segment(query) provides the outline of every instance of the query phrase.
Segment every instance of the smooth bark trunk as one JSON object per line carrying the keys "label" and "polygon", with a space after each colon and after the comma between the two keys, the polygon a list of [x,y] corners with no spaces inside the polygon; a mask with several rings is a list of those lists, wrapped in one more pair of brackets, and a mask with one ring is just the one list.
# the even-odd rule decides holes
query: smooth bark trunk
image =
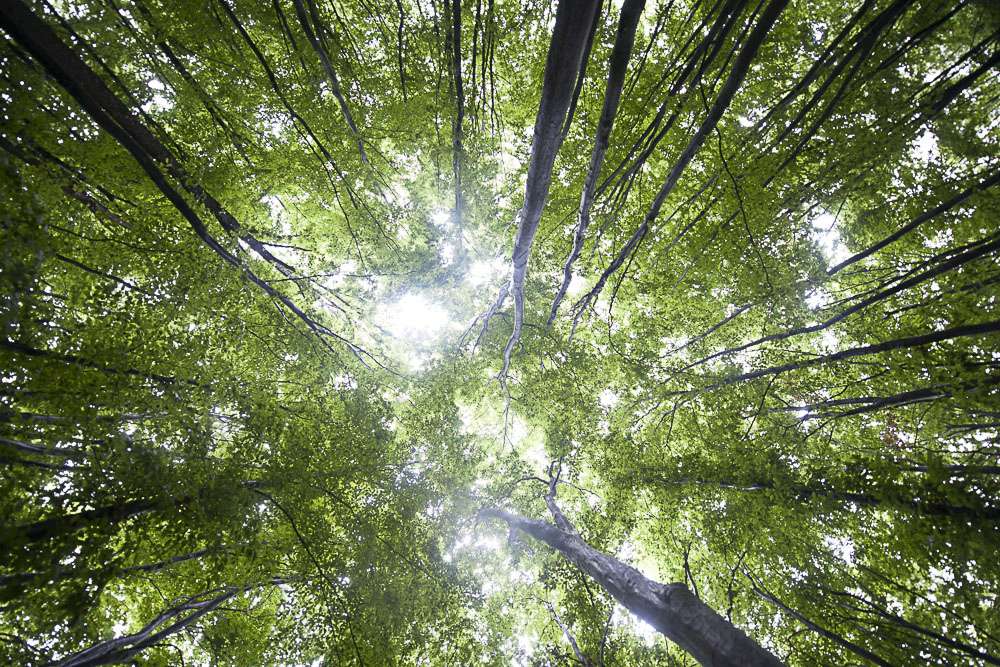
{"label": "smooth bark trunk", "polygon": [[453,120],[452,131],[452,164],[454,184],[454,221],[458,231],[457,238],[460,245],[462,240],[463,215],[462,176],[463,128],[465,112],[465,100],[462,67],[461,5],[460,0],[451,0],[449,5],[452,19],[451,34],[451,44],[452,48],[451,59],[455,91],[456,114]]}
{"label": "smooth bark trunk", "polygon": [[659,216],[662,206],[679,181],[688,164],[692,161],[708,136],[715,128],[740,88],[761,45],[787,4],[789,0],[771,0],[762,13],[760,18],[735,59],[731,71],[703,121],[675,163],[652,203],[642,222],[598,280],[594,288],[576,304],[574,321],[578,320],[586,308],[600,293],[606,282],[624,263],[649,231],[651,225]]}
{"label": "smooth bark trunk", "polygon": [[895,339],[871,345],[852,348],[813,358],[726,377],[702,389],[694,390],[690,393],[710,391],[737,383],[838,361],[851,358],[870,355],[895,350],[926,346],[934,343],[957,338],[986,336],[1000,331],[1000,319],[980,323],[970,324],[908,337]]}
{"label": "smooth bark trunk", "polygon": [[939,216],[960,205],[975,194],[1000,184],[1000,171],[996,171],[981,181],[971,186],[934,208],[918,216],[897,231],[872,245],[844,260],[828,270],[826,274],[831,276],[854,263],[864,259],[893,243],[917,227]]}
{"label": "smooth bark trunk", "polygon": [[[331,84],[331,91],[337,101],[349,129],[354,136],[362,162],[368,164],[368,159],[360,133],[341,89],[340,82],[328,53],[323,42],[322,32],[323,26],[314,7],[311,3],[307,14],[307,9],[301,0],[293,0],[297,17],[306,36],[320,60]],[[310,14],[315,26],[315,30],[310,23]]]}
{"label": "smooth bark trunk", "polygon": [[[731,355],[770,342],[777,342],[801,335],[820,332],[876,303],[883,301],[911,287],[928,281],[938,276],[984,258],[1000,249],[1000,236],[993,234],[964,247],[962,252],[921,273],[915,275],[864,299],[816,324],[791,328],[784,331],[766,335],[746,343],[718,351],[689,363],[678,369],[676,373],[684,372],[718,358]],[[944,257],[952,251],[939,255]]]}
{"label": "smooth bark trunk", "polygon": [[[781,666],[781,662],[731,623],[702,602],[681,583],[662,584],[648,578],[634,568],[590,546],[566,523],[563,528],[541,521],[529,519],[499,510],[483,510],[481,515],[504,520],[512,530],[519,530],[552,547],[594,579],[620,603],[689,653],[702,665],[717,667]],[[561,516],[556,509],[554,515],[558,524]]]}
{"label": "smooth bark trunk", "polygon": [[616,37],[611,56],[601,116],[599,120],[587,176],[581,196],[579,219],[574,236],[573,248],[564,266],[562,283],[552,304],[548,324],[551,325],[555,318],[560,304],[568,289],[572,274],[572,266],[582,251],[587,230],[590,224],[590,210],[594,200],[597,183],[609,143],[610,136],[620,101],[628,63],[634,43],[637,25],[645,5],[645,0],[626,0],[622,8]]}
{"label": "smooth bark trunk", "polygon": [[526,183],[525,201],[521,212],[513,249],[511,290],[514,300],[514,329],[504,351],[500,377],[504,378],[509,368],[512,351],[520,338],[524,314],[524,290],[530,253],[550,187],[552,169],[562,141],[562,129],[586,47],[587,39],[598,4],[595,0],[561,0],[558,6],[555,25],[548,53],[539,108],[535,122],[532,148]]}
{"label": "smooth bark trunk", "polygon": [[[808,501],[813,498],[825,498],[842,503],[852,503],[859,506],[886,509],[898,509],[918,515],[956,517],[964,521],[979,521],[994,522],[1000,519],[1000,508],[991,507],[960,505],[934,500],[908,500],[887,498],[860,491],[845,491],[813,484],[789,484],[779,487],[773,479],[759,479],[750,482],[728,479],[671,478],[663,475],[648,474],[641,477],[643,482],[660,486],[672,486],[690,484],[744,492],[752,492],[777,490],[786,491],[800,501]],[[935,489],[924,486],[912,488],[912,496],[922,498],[933,497]]]}
{"label": "smooth bark trunk", "polygon": [[[209,232],[199,215],[170,182],[168,175],[185,191],[209,210],[225,230],[236,235],[278,271],[287,277],[295,275],[295,271],[270,252],[259,240],[247,233],[232,214],[198,184],[191,182],[188,175],[176,158],[165,146],[108,87],[102,79],[41,19],[29,7],[19,0],[0,3],[0,26],[13,36],[80,105],[86,113],[130,153],[161,192],[185,218],[202,241],[227,263],[241,270],[243,274],[272,298],[278,300],[326,344],[326,337],[333,338],[346,345],[363,364],[361,349],[309,316],[292,300],[256,274]],[[224,8],[231,12],[224,0],[220,0]]]}
{"label": "smooth bark trunk", "polygon": [[[193,598],[162,613],[136,633],[105,641],[53,663],[54,667],[89,667],[126,662],[139,653],[189,626],[227,601],[249,588],[228,587],[212,592],[217,593],[214,597],[199,602]],[[187,612],[192,612],[177,620],[173,620]]]}

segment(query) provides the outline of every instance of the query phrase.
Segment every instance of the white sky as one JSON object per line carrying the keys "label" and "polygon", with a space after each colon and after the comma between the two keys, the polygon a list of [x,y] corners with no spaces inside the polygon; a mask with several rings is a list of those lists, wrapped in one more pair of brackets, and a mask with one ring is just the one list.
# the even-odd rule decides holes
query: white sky
{"label": "white sky", "polygon": [[850,257],[851,253],[843,242],[840,235],[835,217],[828,212],[824,211],[812,219],[813,232],[811,236],[819,248],[827,262],[832,265]]}
{"label": "white sky", "polygon": [[420,341],[427,341],[435,338],[446,330],[452,322],[449,314],[446,309],[419,293],[408,292],[393,302],[379,308],[378,318],[383,327],[396,338]]}

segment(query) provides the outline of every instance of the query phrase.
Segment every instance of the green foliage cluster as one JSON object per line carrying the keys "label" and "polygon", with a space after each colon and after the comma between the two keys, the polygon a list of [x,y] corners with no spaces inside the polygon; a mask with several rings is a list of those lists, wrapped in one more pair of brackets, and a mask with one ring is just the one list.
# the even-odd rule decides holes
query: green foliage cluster
{"label": "green foliage cluster", "polygon": [[[513,321],[507,283],[557,3],[481,1],[17,0],[0,12],[0,658],[3,664],[421,665],[682,665],[692,659],[641,624],[560,554],[479,517],[479,509],[499,507],[542,518],[549,463],[562,462],[558,502],[589,544],[664,582],[680,582],[788,664],[1000,664],[1000,347],[1000,190],[1000,10],[982,0],[792,0],[769,31],[730,104],[618,271],[611,270],[721,89],[765,3],[739,1],[661,0],[643,8],[584,244],[556,319],[545,325],[573,242],[621,7],[603,5],[530,257],[522,330],[507,375],[497,380]],[[84,67],[104,84],[74,89],[72,67]],[[44,32],[73,53],[50,63]],[[157,183],[137,149],[161,172]]]}

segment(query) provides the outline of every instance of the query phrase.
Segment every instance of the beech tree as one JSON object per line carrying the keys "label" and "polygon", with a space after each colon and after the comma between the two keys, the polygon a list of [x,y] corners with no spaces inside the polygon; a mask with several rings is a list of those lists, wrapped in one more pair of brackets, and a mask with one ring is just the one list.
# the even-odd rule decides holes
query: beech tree
{"label": "beech tree", "polygon": [[680,0],[601,2],[223,0],[7,0],[0,11],[0,662],[22,665],[638,665],[1000,664],[1000,442],[1000,196],[1000,7],[984,0]]}

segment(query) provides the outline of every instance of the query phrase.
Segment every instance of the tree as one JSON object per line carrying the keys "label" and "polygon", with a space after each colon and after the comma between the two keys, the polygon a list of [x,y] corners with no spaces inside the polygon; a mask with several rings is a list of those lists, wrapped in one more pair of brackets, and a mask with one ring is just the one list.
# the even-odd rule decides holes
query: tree
{"label": "tree", "polygon": [[489,509],[483,511],[484,516],[503,520],[511,529],[523,532],[555,549],[597,582],[601,587],[632,612],[648,621],[659,631],[693,656],[700,664],[725,665],[781,665],[779,661],[747,637],[741,631],[697,599],[682,582],[665,586],[649,579],[634,568],[589,546],[562,513],[556,502],[556,491],[559,479],[559,470],[553,474],[551,469],[546,502],[553,517],[554,524],[525,518],[499,510]]}
{"label": "tree", "polygon": [[995,612],[1000,508],[997,221],[1000,12],[980,0],[762,0],[586,2],[225,0],[13,0],[0,6],[0,466],[0,660],[13,664],[691,664],[1000,664],[1000,622]]}

